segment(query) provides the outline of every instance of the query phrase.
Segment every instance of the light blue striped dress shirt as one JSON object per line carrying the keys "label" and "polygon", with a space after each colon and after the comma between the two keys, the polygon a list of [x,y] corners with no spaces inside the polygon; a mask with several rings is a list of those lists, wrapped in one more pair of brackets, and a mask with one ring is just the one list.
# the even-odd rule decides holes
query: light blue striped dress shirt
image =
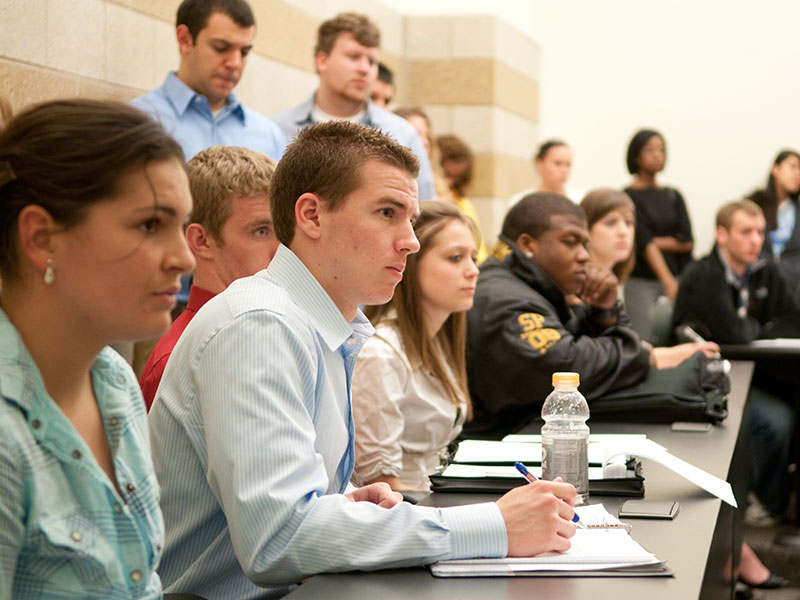
{"label": "light blue striped dress shirt", "polygon": [[496,503],[441,509],[401,504],[389,510],[367,502],[353,503],[343,495],[353,468],[353,429],[348,386],[358,352],[373,330],[361,313],[349,324],[314,277],[289,249],[281,245],[267,270],[237,281],[209,302],[196,315],[173,350],[149,416],[156,471],[162,487],[162,502],[168,534],[160,573],[167,591],[195,593],[208,598],[249,598],[281,596],[303,578],[313,573],[421,564],[445,558],[506,555],[506,528]]}
{"label": "light blue striped dress shirt", "polygon": [[46,391],[41,375],[13,325],[0,309],[0,599],[52,598],[101,599],[161,598],[161,585],[156,571],[165,532],[158,504],[157,485],[150,457],[144,403],[136,380],[128,364],[109,347],[100,352],[91,370],[92,383],[110,443],[117,483],[124,497],[124,503],[93,456],[91,450]]}

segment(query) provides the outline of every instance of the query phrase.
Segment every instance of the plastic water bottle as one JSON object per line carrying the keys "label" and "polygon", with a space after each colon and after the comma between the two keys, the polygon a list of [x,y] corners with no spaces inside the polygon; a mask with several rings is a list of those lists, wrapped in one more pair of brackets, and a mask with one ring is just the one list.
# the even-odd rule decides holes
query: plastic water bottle
{"label": "plastic water bottle", "polygon": [[573,484],[577,491],[576,504],[584,504],[588,498],[588,450],[589,428],[585,423],[589,416],[589,409],[585,398],[577,389],[580,383],[579,374],[571,372],[553,373],[552,380],[554,389],[545,400],[542,410],[542,418],[546,421],[541,430],[542,438],[542,465],[543,479],[550,480],[560,476],[564,481]]}

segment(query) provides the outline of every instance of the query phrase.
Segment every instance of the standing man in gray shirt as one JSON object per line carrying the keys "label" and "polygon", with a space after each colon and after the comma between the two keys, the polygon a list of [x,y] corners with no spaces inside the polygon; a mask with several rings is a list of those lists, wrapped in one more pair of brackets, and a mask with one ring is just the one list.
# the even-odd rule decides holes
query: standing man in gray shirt
{"label": "standing man in gray shirt", "polygon": [[434,199],[433,177],[427,155],[417,132],[406,120],[372,103],[370,95],[378,74],[380,31],[366,16],[354,13],[342,13],[324,22],[319,26],[315,55],[315,66],[319,76],[319,86],[309,99],[297,106],[277,114],[272,117],[282,129],[288,141],[293,140],[299,130],[316,123],[334,120],[346,120],[379,130],[392,137],[402,145],[411,149],[420,161],[420,171],[417,179],[420,201]]}

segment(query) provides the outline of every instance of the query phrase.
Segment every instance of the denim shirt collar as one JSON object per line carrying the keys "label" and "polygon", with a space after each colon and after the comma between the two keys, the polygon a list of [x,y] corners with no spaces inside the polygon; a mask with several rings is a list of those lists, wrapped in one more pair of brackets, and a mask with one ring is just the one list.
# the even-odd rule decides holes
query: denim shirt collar
{"label": "denim shirt collar", "polygon": [[[296,107],[292,113],[292,120],[296,127],[299,129],[315,124],[312,117],[312,112],[314,107],[317,91],[315,91],[307,100]],[[375,115],[375,108],[369,97],[366,101],[364,120],[360,123],[368,128],[379,129]]]}

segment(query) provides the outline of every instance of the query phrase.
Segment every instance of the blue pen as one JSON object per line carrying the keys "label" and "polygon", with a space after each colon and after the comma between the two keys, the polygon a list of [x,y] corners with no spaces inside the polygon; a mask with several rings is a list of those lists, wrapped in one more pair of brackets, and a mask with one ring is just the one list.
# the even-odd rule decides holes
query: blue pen
{"label": "blue pen", "polygon": [[[538,478],[528,471],[527,467],[521,462],[515,462],[514,465],[519,472],[531,483],[535,482]],[[577,513],[573,513],[572,522],[577,523],[579,522],[579,516]]]}

